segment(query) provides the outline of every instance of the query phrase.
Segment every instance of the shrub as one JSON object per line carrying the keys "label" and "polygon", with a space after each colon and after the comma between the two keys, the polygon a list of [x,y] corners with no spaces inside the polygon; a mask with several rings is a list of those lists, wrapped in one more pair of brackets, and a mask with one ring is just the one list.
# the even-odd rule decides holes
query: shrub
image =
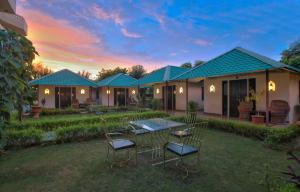
{"label": "shrub", "polygon": [[79,111],[81,110],[72,108],[60,109],[52,109],[42,108],[41,113],[40,115],[42,116],[57,115],[72,114],[78,114],[81,112]]}
{"label": "shrub", "polygon": [[151,108],[154,110],[160,110],[161,108],[161,99],[153,99],[151,102]]}
{"label": "shrub", "polygon": [[[210,128],[222,130],[228,132],[230,132],[248,137],[251,137],[266,141],[267,143],[272,144],[277,144],[290,141],[297,136],[300,135],[300,129],[293,125],[283,128],[277,128],[267,127],[263,125],[256,125],[249,122],[244,122],[232,120],[213,119],[209,119],[197,118],[197,121],[207,121],[208,123],[208,127]],[[180,121],[184,121],[184,116],[178,117],[172,117],[169,119]]]}
{"label": "shrub", "polygon": [[42,139],[43,132],[44,131],[32,128],[31,129],[21,130],[7,130],[7,135],[6,133],[7,139],[7,146],[29,146],[37,144],[40,144]]}
{"label": "shrub", "polygon": [[192,112],[196,112],[198,109],[198,103],[194,101],[189,101],[188,104],[188,111]]}
{"label": "shrub", "polygon": [[12,123],[9,125],[10,129],[21,129],[36,128],[48,131],[48,130],[52,130],[59,127],[64,127],[81,124],[92,124],[97,123],[103,118],[108,121],[112,122],[113,121],[119,121],[124,118],[127,117],[131,118],[136,116],[138,115],[142,118],[166,117],[168,114],[164,112],[156,112],[151,111],[147,112],[139,113],[131,112],[121,113],[107,114],[100,116],[90,116],[92,117],[87,116],[70,118],[71,119],[58,119],[60,120],[52,119],[48,119],[35,121],[21,122],[23,123],[18,122]]}
{"label": "shrub", "polygon": [[72,126],[59,128],[55,130],[55,132],[57,136],[57,141],[62,142],[66,141],[70,141],[82,139],[86,139],[103,136],[102,135],[104,134],[104,129],[112,130],[117,130],[121,128],[123,124],[122,122],[114,122],[110,123],[106,123],[106,124],[101,123],[93,124],[85,126],[81,125],[74,125]]}
{"label": "shrub", "polygon": [[281,192],[299,192],[299,189],[293,184],[288,184],[286,185],[281,187],[276,191]]}

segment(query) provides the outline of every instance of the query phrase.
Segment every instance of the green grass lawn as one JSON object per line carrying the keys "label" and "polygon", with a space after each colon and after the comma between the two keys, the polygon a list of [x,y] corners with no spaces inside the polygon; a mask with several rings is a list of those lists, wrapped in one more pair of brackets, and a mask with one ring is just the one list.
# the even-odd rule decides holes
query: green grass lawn
{"label": "green grass lawn", "polygon": [[200,191],[207,192],[226,191],[230,192],[249,191],[265,191],[264,186],[260,184],[264,176],[264,164],[270,164],[270,173],[272,180],[279,184],[283,182],[281,178],[281,171],[285,171],[288,164],[286,153],[283,151],[276,151],[263,147],[263,143],[258,141],[228,133],[212,130],[208,130],[205,137],[205,141],[202,148],[201,161],[197,166],[199,172],[191,174],[186,180],[181,180],[184,173],[172,168],[174,164],[169,164],[165,170],[160,166],[154,167],[144,161],[145,156],[141,156],[139,165],[136,167],[132,164],[126,167],[109,169],[105,160],[105,145],[103,140],[94,140],[87,142],[34,147],[15,151],[8,151],[7,154],[0,158],[0,191],[114,191]]}

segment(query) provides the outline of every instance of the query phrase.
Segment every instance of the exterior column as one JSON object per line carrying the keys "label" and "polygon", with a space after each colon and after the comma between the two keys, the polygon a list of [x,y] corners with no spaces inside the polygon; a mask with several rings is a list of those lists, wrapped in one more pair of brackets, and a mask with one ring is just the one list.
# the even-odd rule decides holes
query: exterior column
{"label": "exterior column", "polygon": [[268,87],[269,79],[269,72],[270,71],[266,70],[266,76],[265,74],[266,80],[266,85],[265,83],[266,91],[266,124],[268,127],[269,123],[269,91]]}
{"label": "exterior column", "polygon": [[137,97],[137,107],[140,107],[140,103],[141,97],[140,92],[140,88],[138,85],[137,87],[136,93]]}
{"label": "exterior column", "polygon": [[189,89],[189,86],[188,79],[186,79],[186,113],[188,113],[188,101],[189,103],[188,99],[189,101],[188,97],[189,93],[188,94]]}
{"label": "exterior column", "polygon": [[127,105],[127,88],[125,88],[125,108]]}
{"label": "exterior column", "polygon": [[166,80],[165,89],[165,93],[164,91],[165,98],[165,102],[164,100],[165,106],[165,111],[168,111],[168,105],[167,107],[168,101],[168,97],[167,99],[168,95],[167,91],[168,89],[168,83]]}
{"label": "exterior column", "polygon": [[58,90],[59,96],[59,109],[61,109],[61,101],[60,103],[61,99],[60,97],[61,93],[60,86],[59,88],[59,92]]}
{"label": "exterior column", "polygon": [[108,86],[107,88],[107,93],[106,93],[108,97],[108,108],[110,106],[109,102],[110,98],[110,90]]}

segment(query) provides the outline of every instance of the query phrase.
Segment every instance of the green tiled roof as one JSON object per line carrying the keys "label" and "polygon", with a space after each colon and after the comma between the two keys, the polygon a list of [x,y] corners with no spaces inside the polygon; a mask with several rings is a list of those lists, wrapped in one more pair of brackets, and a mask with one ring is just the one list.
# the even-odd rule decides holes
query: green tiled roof
{"label": "green tiled roof", "polygon": [[132,87],[136,86],[136,84],[137,80],[134,78],[128,75],[122,73],[118,73],[118,74],[108,77],[96,83],[100,87],[105,87],[103,86],[110,87]]}
{"label": "green tiled roof", "polygon": [[34,80],[28,83],[31,85],[47,85],[66,86],[91,86],[95,87],[98,85],[97,84],[67,69],[63,69],[54,73],[44,76],[39,79]]}
{"label": "green tiled roof", "polygon": [[167,66],[165,67],[154,71],[142,78],[138,80],[138,84],[141,85],[151,84],[156,83],[160,83],[168,81],[181,74],[185,72],[189,70],[188,69],[180,67],[174,66]]}
{"label": "green tiled roof", "polygon": [[280,68],[291,70],[296,72],[300,72],[300,69],[278,62],[274,60],[253,52],[239,47],[237,47],[228,52],[225,53],[201,65],[191,69],[188,71],[173,78],[173,80],[188,79],[198,78],[203,77],[209,77],[229,75],[262,71],[269,69],[282,69]]}

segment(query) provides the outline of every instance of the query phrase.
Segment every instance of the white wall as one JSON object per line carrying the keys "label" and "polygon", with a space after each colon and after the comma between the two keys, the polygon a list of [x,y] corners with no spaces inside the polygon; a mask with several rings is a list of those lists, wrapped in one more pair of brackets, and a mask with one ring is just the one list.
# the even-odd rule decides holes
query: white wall
{"label": "white wall", "polygon": [[[105,87],[101,87],[99,92],[99,98],[101,105],[106,106],[108,106],[108,100],[107,89],[109,88]],[[114,89],[117,88],[125,88],[123,87],[110,87],[109,90],[110,90],[109,101],[109,106],[114,106]],[[129,97],[132,96],[133,98],[137,98],[138,91],[137,88],[131,88],[127,87],[129,92]],[[135,90],[135,95],[132,94],[132,90]]]}
{"label": "white wall", "polygon": [[[172,86],[175,85],[176,87],[176,98],[175,109],[178,110],[186,110],[186,83],[184,82],[172,82],[168,83],[168,86]],[[189,101],[194,101],[198,103],[200,107],[202,104],[201,95],[201,90],[199,82],[198,84],[189,82],[188,97]],[[162,91],[163,86],[165,86],[165,83],[161,84],[156,84],[152,87],[154,87],[154,98],[158,99],[162,99],[163,98]],[[181,86],[183,89],[183,93],[179,93],[179,90]],[[159,94],[156,93],[156,90],[159,89]]]}
{"label": "white wall", "polygon": [[[266,85],[265,73],[263,72],[261,73],[249,74],[245,75],[231,76],[212,78],[208,78],[204,80],[204,88],[205,92],[204,101],[204,112],[209,113],[222,115],[222,81],[229,80],[243,79],[256,78],[256,92],[262,94],[259,100],[256,104],[257,110],[266,110],[266,90],[265,83]],[[276,86],[276,92],[270,91],[269,94],[269,99],[270,105],[272,100],[284,100],[290,103],[291,110],[294,104],[298,98],[291,97],[291,95],[294,95],[295,90],[298,90],[298,79],[293,83],[291,82],[290,73],[286,71],[269,71],[269,80],[275,82]],[[210,93],[209,89],[211,85],[215,85],[215,92]],[[289,117],[290,122],[292,119],[292,110]]]}

